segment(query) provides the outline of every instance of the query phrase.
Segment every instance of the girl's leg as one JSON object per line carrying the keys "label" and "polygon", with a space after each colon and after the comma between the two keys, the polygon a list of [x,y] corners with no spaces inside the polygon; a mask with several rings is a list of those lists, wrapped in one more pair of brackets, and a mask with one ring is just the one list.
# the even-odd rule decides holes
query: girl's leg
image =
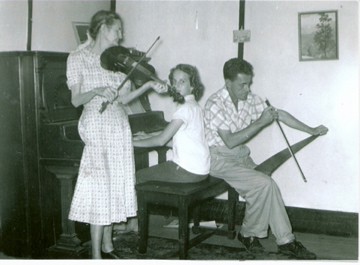
{"label": "girl's leg", "polygon": [[106,253],[112,252],[114,250],[112,238],[112,225],[107,225],[109,226],[104,226],[104,229],[102,243],[102,251]]}
{"label": "girl's leg", "polygon": [[127,224],[126,226],[126,230],[129,231],[138,232],[138,221],[137,217],[130,217],[132,218],[128,218]]}
{"label": "girl's leg", "polygon": [[171,161],[165,162],[148,168],[142,169],[136,172],[136,180],[137,184],[149,181],[160,181],[178,183],[192,183],[199,182],[206,179],[209,176],[205,175],[197,175],[189,172],[185,170],[180,167],[175,163]]}
{"label": "girl's leg", "polygon": [[101,259],[101,248],[102,240],[104,232],[104,226],[98,225],[92,225],[91,223],[90,228],[91,237],[92,247],[92,258],[95,259]]}

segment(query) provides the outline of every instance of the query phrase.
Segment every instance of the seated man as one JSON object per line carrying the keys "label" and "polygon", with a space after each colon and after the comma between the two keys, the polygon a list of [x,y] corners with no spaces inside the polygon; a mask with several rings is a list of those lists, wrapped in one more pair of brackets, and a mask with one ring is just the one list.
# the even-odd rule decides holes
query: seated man
{"label": "seated man", "polygon": [[244,60],[234,58],[227,61],[224,65],[223,71],[225,82],[225,86],[209,97],[205,106],[205,131],[207,140],[210,147],[211,159],[210,175],[223,179],[233,187],[246,201],[246,208],[245,215],[238,238],[244,245],[248,251],[257,252],[265,251],[258,239],[267,237],[269,225],[276,239],[279,252],[294,256],[299,259],[316,259],[316,255],[308,250],[299,242],[295,240],[290,222],[277,184],[268,176],[253,169],[256,165],[250,156],[250,150],[245,144],[262,130],[277,119],[289,126],[312,135],[322,135],[327,133],[328,129],[322,125],[312,128],[301,122],[287,112],[267,106],[261,98],[250,92],[253,75],[253,66]]}

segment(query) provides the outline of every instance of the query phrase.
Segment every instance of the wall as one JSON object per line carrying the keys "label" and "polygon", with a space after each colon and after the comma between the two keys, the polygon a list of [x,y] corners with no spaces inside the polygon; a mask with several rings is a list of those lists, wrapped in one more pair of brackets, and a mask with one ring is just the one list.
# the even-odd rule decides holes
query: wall
{"label": "wall", "polygon": [[50,0],[42,1],[34,0],[33,25],[33,37],[32,50],[68,51],[74,50],[77,46],[75,35],[72,24],[72,22],[90,22],[91,16],[100,9],[109,10],[110,8],[110,0],[100,1],[88,0],[66,1]]}
{"label": "wall", "polygon": [[[213,91],[223,86],[222,71],[222,63],[228,58],[237,56],[237,44],[232,42],[232,31],[238,27],[238,21],[239,5],[238,1],[150,1],[117,1],[116,6],[117,11],[123,19],[124,35],[123,45],[127,47],[134,47],[142,51],[146,51],[159,35],[160,39],[149,53],[151,59],[150,63],[155,66],[159,78],[167,80],[170,69],[179,63],[189,63],[197,67],[206,89],[200,102],[202,106]],[[149,96],[152,109],[164,111],[166,121],[170,119],[175,110],[175,105],[169,97],[160,96],[152,92]],[[149,158],[150,166],[157,163],[156,152],[151,152]],[[171,150],[168,154],[168,159],[172,158]]]}
{"label": "wall", "polygon": [[[78,0],[70,1],[48,0],[33,0],[33,12],[32,37],[31,50],[36,51],[51,51],[68,52],[75,49],[77,45],[72,22],[89,22],[92,15],[97,11],[101,9],[110,10],[110,0],[96,0]],[[27,32],[28,4],[26,0],[18,0],[14,1],[0,0],[0,51],[24,51],[27,47]]]}
{"label": "wall", "polygon": [[[239,2],[233,1],[117,1],[116,8],[123,19],[124,27],[124,46],[136,48],[143,51],[147,50],[159,35],[161,39],[150,52],[151,62],[156,68],[158,76],[162,79],[167,79],[170,68],[179,63],[189,63],[197,66],[206,89],[205,93],[200,102],[203,106],[210,93],[223,85],[222,76],[222,64],[227,58],[237,56],[237,44],[232,42],[232,31],[238,27]],[[170,98],[162,98],[155,94],[151,94],[150,98],[152,105],[152,109],[157,109],[165,111],[166,119],[170,119],[175,109],[175,105]]]}
{"label": "wall", "polygon": [[[245,44],[245,58],[253,63],[256,74],[252,89],[261,96],[269,98],[270,102],[277,107],[286,109],[303,121],[313,126],[323,123],[330,129],[329,134],[316,140],[299,153],[297,157],[308,181],[304,184],[294,162],[290,160],[276,172],[273,177],[280,186],[286,205],[318,209],[358,212],[359,162],[359,125],[358,98],[359,80],[358,5],[356,1],[290,1],[256,1],[246,0],[245,28],[251,30],[251,41]],[[200,103],[204,104],[209,95],[222,86],[222,65],[228,58],[237,56],[237,45],[232,42],[232,30],[237,29],[239,5],[237,1],[117,1],[117,10],[124,19],[125,35],[124,45],[136,47],[145,51],[160,34],[161,40],[151,52],[151,63],[157,68],[159,78],[166,79],[170,68],[181,62],[196,64],[206,87],[206,92]],[[86,22],[95,11],[109,8],[109,1],[44,1],[34,0],[33,50],[68,51],[75,49],[76,44],[71,21]],[[339,60],[330,61],[298,62],[298,32],[297,18],[298,12],[313,11],[319,10],[338,10],[339,22]],[[27,12],[27,1],[0,1],[0,51],[17,50],[26,50]],[[286,146],[277,127],[271,126],[250,143],[255,160],[259,162]],[[164,110],[167,118],[170,118],[174,110],[174,105],[171,100],[151,94],[152,109]],[[292,143],[307,136],[286,128],[288,139]],[[198,19],[198,27],[196,30],[196,10]]]}
{"label": "wall", "polygon": [[[358,212],[359,186],[359,66],[359,19],[358,15],[359,7],[357,1],[320,1],[316,2],[304,1],[246,1],[245,27],[251,30],[251,42],[245,44],[245,58],[253,63],[256,75],[252,89],[262,96],[267,97],[273,105],[287,110],[301,120],[312,126],[323,124],[329,128],[329,133],[312,143],[297,155],[298,161],[308,180],[307,184],[303,181],[294,161],[290,161],[272,175],[281,189],[284,200],[287,205],[310,208]],[[328,61],[314,61],[300,62],[298,54],[298,12],[321,11],[325,10],[338,10],[338,20],[339,59]],[[269,152],[276,152],[285,142],[277,126],[273,126],[258,137],[252,144],[254,156],[260,161]],[[286,134],[292,143],[307,136],[286,128]]]}
{"label": "wall", "polygon": [[27,20],[28,6],[27,1],[8,1],[0,0],[0,51],[26,50],[27,34]]}
{"label": "wall", "polygon": [[[253,90],[263,97],[267,97],[273,105],[287,110],[295,116],[312,126],[323,124],[329,128],[329,133],[310,144],[297,154],[298,161],[308,181],[304,182],[294,161],[290,160],[275,172],[273,177],[280,187],[286,205],[290,206],[350,212],[358,212],[359,163],[358,90],[358,55],[358,7],[356,2],[313,1],[256,1],[246,0],[245,29],[251,29],[251,41],[245,44],[244,57],[254,65],[256,75],[254,79]],[[166,79],[170,67],[182,62],[197,65],[206,88],[206,93],[199,103],[203,106],[208,96],[223,85],[222,70],[223,63],[231,57],[237,57],[237,45],[232,42],[232,31],[238,27],[239,4],[235,1],[117,1],[117,10],[124,20],[125,36],[124,45],[146,51],[158,35],[162,40],[151,52],[151,63],[156,67],[159,77]],[[298,12],[313,11],[338,10],[339,22],[339,60],[330,61],[298,62]],[[265,130],[250,143],[254,158],[258,163],[287,146],[277,126],[273,125]],[[164,110],[168,120],[171,116],[175,107],[171,100],[151,94],[152,109]],[[288,140],[293,143],[308,136],[284,127]],[[196,29],[196,11],[198,15],[198,29]]]}

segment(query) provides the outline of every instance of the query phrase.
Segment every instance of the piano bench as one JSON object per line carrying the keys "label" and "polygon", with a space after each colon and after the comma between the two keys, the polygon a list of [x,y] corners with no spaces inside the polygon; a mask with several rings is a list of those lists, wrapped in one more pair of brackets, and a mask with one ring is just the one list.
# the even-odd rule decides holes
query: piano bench
{"label": "piano bench", "polygon": [[194,222],[193,232],[199,232],[203,230],[199,228],[200,218],[199,220],[201,201],[215,197],[227,191],[228,191],[228,226],[227,237],[233,239],[235,236],[235,208],[238,197],[236,193],[224,180],[210,176],[206,180],[196,183],[175,183],[156,181],[150,181],[136,185],[138,208],[139,240],[139,253],[146,253],[148,236],[148,222],[149,218],[148,205],[152,204],[171,207],[175,207],[178,209],[179,227],[178,233],[179,251],[179,259],[186,259],[188,249],[212,235],[215,231],[211,233],[207,231],[198,235],[190,241],[189,238],[189,212],[192,210]]}

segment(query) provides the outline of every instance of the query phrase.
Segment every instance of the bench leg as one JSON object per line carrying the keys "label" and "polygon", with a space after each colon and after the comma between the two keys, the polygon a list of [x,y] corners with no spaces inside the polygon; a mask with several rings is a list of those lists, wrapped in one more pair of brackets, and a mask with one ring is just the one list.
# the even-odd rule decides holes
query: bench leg
{"label": "bench leg", "polygon": [[230,187],[228,191],[228,211],[227,215],[228,219],[228,238],[230,239],[234,239],[236,235],[235,226],[235,214],[236,204],[238,200],[238,195],[236,191],[234,189]]}
{"label": "bench leg", "polygon": [[180,199],[179,208],[178,207],[179,213],[179,232],[178,230],[179,236],[179,258],[182,259],[186,259],[187,257],[187,253],[189,246],[189,225],[188,220],[189,222],[188,210],[188,206],[185,201],[184,199]]}
{"label": "bench leg", "polygon": [[145,199],[143,199],[141,195],[138,194],[138,216],[139,236],[139,253],[144,254],[142,253],[146,253],[147,249],[148,235],[148,218],[149,220],[148,213],[148,206]]}
{"label": "bench leg", "polygon": [[195,234],[199,234],[201,232],[200,229],[200,208],[201,204],[197,204],[199,205],[195,205],[193,211],[193,216],[194,226],[192,228],[192,232]]}

